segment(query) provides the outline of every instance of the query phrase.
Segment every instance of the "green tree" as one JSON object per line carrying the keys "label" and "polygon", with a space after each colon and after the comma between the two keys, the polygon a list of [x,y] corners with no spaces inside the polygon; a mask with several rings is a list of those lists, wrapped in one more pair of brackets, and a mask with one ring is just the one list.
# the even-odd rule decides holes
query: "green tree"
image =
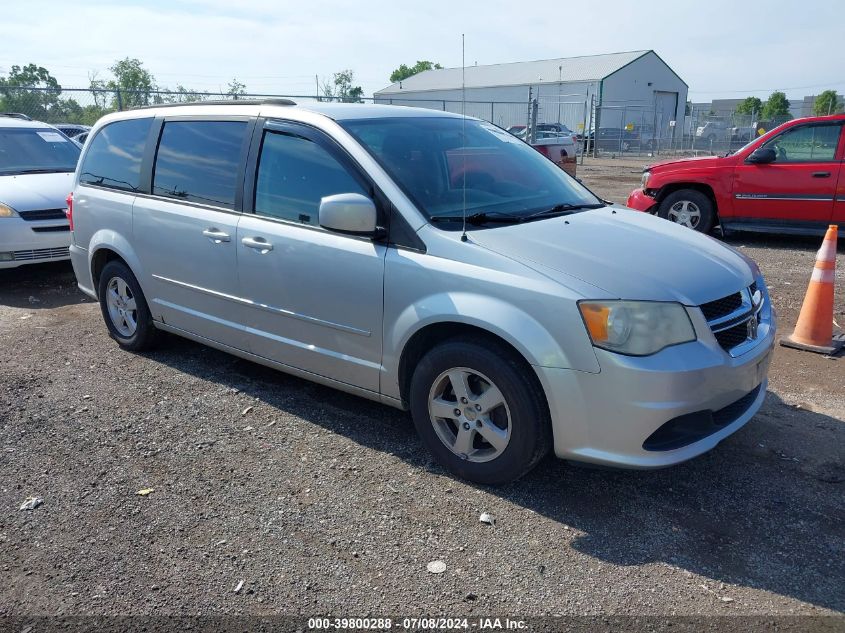
{"label": "green tree", "polygon": [[231,82],[228,85],[227,95],[234,99],[238,99],[241,95],[242,96],[246,94],[246,86],[242,83],[237,80],[237,78],[233,78]]}
{"label": "green tree", "polygon": [[737,105],[736,110],[736,114],[747,115],[752,115],[761,113],[763,106],[762,100],[757,97],[749,96]]}
{"label": "green tree", "polygon": [[398,68],[393,71],[390,76],[390,82],[395,83],[403,80],[409,77],[424,71],[438,69],[442,69],[442,66],[438,63],[432,63],[431,61],[424,60],[420,61],[417,61],[416,64],[410,67],[405,64],[401,64]]}
{"label": "green tree", "polygon": [[58,82],[49,72],[46,68],[31,63],[25,66],[12,65],[7,78],[0,78],[0,111],[20,112],[28,115],[35,119],[50,121],[50,110],[57,107],[62,89]]}
{"label": "green tree", "polygon": [[333,74],[333,78],[331,82],[325,81],[321,88],[324,96],[330,100],[336,100],[349,103],[359,103],[363,94],[363,89],[359,86],[353,86],[354,78],[354,73],[350,68]]}
{"label": "green tree", "polygon": [[197,92],[186,88],[178,83],[174,91],[176,94],[170,96],[172,102],[183,103],[190,103],[204,100],[204,96]]}
{"label": "green tree", "polygon": [[835,90],[825,90],[815,98],[813,109],[813,114],[817,116],[822,116],[842,112],[843,108],[841,99]]}
{"label": "green tree", "polygon": [[119,99],[116,93],[113,106],[120,106],[124,109],[149,105],[154,102],[153,93],[157,88],[154,76],[144,68],[140,60],[128,57],[116,62],[109,69],[115,78],[106,83],[108,90],[119,91]]}
{"label": "green tree", "polygon": [[94,71],[88,73],[89,81],[89,89],[92,94],[95,106],[105,112],[110,101],[106,83],[104,80],[98,79],[98,71]]}
{"label": "green tree", "polygon": [[762,108],[762,118],[766,120],[771,120],[777,118],[786,119],[791,118],[789,111],[790,104],[783,92],[775,91],[769,97]]}

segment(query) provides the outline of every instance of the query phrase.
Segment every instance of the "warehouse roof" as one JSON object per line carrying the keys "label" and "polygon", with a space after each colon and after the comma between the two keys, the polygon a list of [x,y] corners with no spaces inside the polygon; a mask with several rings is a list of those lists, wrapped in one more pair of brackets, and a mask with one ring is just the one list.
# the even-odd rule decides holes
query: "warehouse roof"
{"label": "warehouse roof", "polygon": [[[465,84],[467,88],[567,82],[597,81],[603,79],[643,56],[654,52],[650,50],[640,50],[627,52],[509,63],[467,66],[465,70]],[[415,91],[451,89],[461,86],[462,69],[458,67],[425,71],[377,91],[375,95]]]}

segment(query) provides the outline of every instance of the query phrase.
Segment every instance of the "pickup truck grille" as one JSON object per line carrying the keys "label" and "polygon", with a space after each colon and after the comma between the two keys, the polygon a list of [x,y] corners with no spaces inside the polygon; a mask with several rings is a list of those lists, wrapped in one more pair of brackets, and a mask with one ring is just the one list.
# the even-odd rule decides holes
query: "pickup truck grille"
{"label": "pickup truck grille", "polygon": [[716,339],[721,347],[732,355],[738,355],[739,348],[755,341],[760,321],[760,312],[763,306],[764,299],[755,282],[741,291],[702,305],[700,307]]}
{"label": "pickup truck grille", "polygon": [[26,221],[55,220],[61,219],[66,221],[66,217],[64,209],[44,209],[42,210],[20,211],[18,213],[21,218]]}

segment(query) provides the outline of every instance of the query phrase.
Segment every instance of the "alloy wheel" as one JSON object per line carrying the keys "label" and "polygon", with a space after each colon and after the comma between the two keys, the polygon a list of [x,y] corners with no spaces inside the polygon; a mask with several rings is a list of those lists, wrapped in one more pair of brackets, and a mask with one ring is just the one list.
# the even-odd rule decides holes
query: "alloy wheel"
{"label": "alloy wheel", "polygon": [[433,383],[429,395],[428,406],[431,422],[439,439],[450,450],[463,459],[477,463],[490,461],[500,456],[507,447],[511,436],[511,414],[502,392],[488,377],[473,369],[458,366],[441,373]]}
{"label": "alloy wheel", "polygon": [[137,305],[131,290],[125,280],[119,277],[114,277],[109,280],[107,287],[106,302],[108,311],[111,322],[121,336],[129,338],[134,335],[137,329]]}
{"label": "alloy wheel", "polygon": [[686,200],[681,200],[672,205],[668,212],[668,220],[689,228],[696,229],[701,220],[701,210],[694,202]]}

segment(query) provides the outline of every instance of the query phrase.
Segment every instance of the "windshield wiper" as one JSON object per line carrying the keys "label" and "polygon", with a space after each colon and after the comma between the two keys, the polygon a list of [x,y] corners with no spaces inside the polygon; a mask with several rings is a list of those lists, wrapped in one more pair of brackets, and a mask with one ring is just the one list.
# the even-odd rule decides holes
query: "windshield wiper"
{"label": "windshield wiper", "polygon": [[[523,217],[519,216],[495,211],[489,212],[475,212],[466,216],[466,220],[467,224],[477,225],[489,223],[519,223],[523,221]],[[463,222],[464,216],[431,216],[431,222],[435,223],[440,222]]]}
{"label": "windshield wiper", "polygon": [[546,209],[524,216],[523,221],[527,221],[540,218],[549,217],[565,214],[577,211],[601,208],[607,206],[603,203],[583,204],[562,203]]}
{"label": "windshield wiper", "polygon": [[[562,203],[547,209],[527,215],[510,214],[496,211],[484,212],[477,212],[466,216],[466,224],[478,225],[491,223],[510,224],[522,223],[537,219],[565,214],[580,210],[601,208],[607,205],[602,203],[588,204],[578,204]],[[432,216],[430,222],[463,222],[463,216]]]}
{"label": "windshield wiper", "polygon": [[37,168],[35,169],[17,170],[13,173],[18,174],[28,174],[51,173],[69,173],[75,170],[72,168]]}

